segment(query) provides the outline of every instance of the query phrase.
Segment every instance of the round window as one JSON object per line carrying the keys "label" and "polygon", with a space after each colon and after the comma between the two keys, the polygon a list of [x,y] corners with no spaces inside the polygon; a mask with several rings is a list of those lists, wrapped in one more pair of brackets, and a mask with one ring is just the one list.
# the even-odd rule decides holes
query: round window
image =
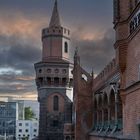
{"label": "round window", "polygon": [[55,73],[59,73],[59,69],[55,69]]}

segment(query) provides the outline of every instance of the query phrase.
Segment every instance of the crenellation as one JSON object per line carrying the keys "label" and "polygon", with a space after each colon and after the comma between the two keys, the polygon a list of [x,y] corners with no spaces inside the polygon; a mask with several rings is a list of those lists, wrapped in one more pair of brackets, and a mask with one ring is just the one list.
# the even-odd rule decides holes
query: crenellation
{"label": "crenellation", "polygon": [[42,31],[42,39],[46,38],[48,36],[53,36],[51,35],[55,36],[57,35],[60,36],[64,36],[69,38],[70,36],[70,30],[62,27],[53,27],[49,28],[44,28]]}
{"label": "crenellation", "polygon": [[94,85],[92,86],[96,87],[97,85],[97,87],[103,85],[108,78],[117,71],[118,71],[118,68],[116,64],[116,60],[115,59],[111,59],[113,60],[106,66],[102,72],[98,74],[96,78],[94,80]]}

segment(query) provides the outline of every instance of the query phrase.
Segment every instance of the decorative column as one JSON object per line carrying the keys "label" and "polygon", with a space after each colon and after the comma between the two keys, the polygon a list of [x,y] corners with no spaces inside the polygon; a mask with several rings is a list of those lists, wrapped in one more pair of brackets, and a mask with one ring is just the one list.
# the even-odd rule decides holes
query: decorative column
{"label": "decorative column", "polygon": [[62,86],[62,78],[59,78],[59,86]]}
{"label": "decorative column", "polygon": [[108,125],[110,128],[111,120],[111,108],[109,104],[108,106]]}
{"label": "decorative column", "polygon": [[117,127],[118,123],[118,103],[119,105],[118,97],[118,93],[116,91],[115,96],[115,124]]}
{"label": "decorative column", "polygon": [[102,107],[102,129],[104,126],[104,109]]}
{"label": "decorative column", "polygon": [[98,131],[99,123],[99,112],[98,109],[96,113],[97,115],[97,129]]}

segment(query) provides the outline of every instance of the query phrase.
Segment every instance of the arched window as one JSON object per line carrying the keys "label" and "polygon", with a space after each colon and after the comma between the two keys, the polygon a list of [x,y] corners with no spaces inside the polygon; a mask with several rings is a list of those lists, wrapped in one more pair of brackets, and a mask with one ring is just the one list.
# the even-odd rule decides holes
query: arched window
{"label": "arched window", "polygon": [[66,42],[65,41],[64,48],[65,53],[68,53],[68,43]]}
{"label": "arched window", "polygon": [[54,111],[58,111],[59,109],[59,98],[56,94],[56,96],[54,96],[53,101],[53,107]]}

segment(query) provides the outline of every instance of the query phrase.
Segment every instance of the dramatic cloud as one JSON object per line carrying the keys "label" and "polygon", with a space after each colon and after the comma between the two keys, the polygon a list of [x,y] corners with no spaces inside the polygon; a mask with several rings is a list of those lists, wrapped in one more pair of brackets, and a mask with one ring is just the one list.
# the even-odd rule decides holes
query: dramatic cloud
{"label": "dramatic cloud", "polygon": [[90,36],[89,34],[89,36],[85,34],[85,36],[88,38],[80,38],[77,40],[73,40],[75,41],[74,44],[77,44],[78,49],[79,47],[79,52],[81,59],[81,63],[84,68],[90,72],[93,69],[96,75],[97,74],[106,66],[104,65],[106,65],[110,62],[113,57],[115,57],[114,52],[114,46],[113,48],[114,40],[114,34],[113,29],[108,29],[107,31],[99,35],[98,36],[98,32],[94,37],[94,34]]}
{"label": "dramatic cloud", "polygon": [[1,27],[0,34],[0,93],[8,95],[6,94],[14,95],[18,94],[21,95],[26,94],[30,92],[30,94],[34,94],[36,91],[34,79],[35,79],[34,64],[36,62],[40,60],[41,60],[41,41],[40,37],[41,33],[40,29],[42,29],[44,25],[45,28],[45,23],[43,20],[33,19],[28,19],[22,15],[17,14],[15,18],[9,18],[1,16],[0,27]]}
{"label": "dramatic cloud", "polygon": [[[43,1],[33,0],[26,2],[26,0],[22,1],[13,0],[11,4],[11,0],[7,0],[0,3],[1,10],[0,11],[0,95],[7,96],[23,97],[27,98],[32,98],[37,97],[37,93],[35,83],[35,78],[34,63],[35,63],[41,60],[41,51],[42,47],[41,38],[41,32],[42,28],[47,27],[49,20],[48,20],[51,13],[50,5],[52,5],[53,1],[49,1],[41,0]],[[63,18],[63,23],[69,27],[71,31],[72,37],[72,57],[73,57],[75,46],[79,47],[79,53],[81,57],[81,62],[84,68],[85,68],[90,72],[93,66],[96,74],[100,72],[105,65],[111,60],[114,55],[113,47],[114,39],[114,34],[111,25],[112,17],[111,10],[111,1],[104,2],[104,4],[100,5],[100,0],[90,1],[92,0],[87,1],[87,7],[85,7],[85,0],[73,0],[71,1],[60,1],[60,12]],[[73,8],[69,7],[69,5],[73,5]]]}

